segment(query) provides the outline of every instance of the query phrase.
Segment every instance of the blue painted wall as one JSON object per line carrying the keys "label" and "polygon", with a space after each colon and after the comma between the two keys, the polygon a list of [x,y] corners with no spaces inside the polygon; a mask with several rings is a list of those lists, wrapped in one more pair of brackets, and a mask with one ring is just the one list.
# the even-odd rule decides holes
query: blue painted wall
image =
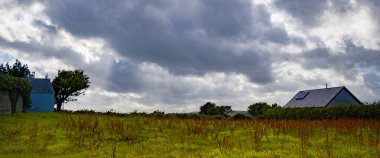
{"label": "blue painted wall", "polygon": [[27,111],[32,112],[53,112],[54,110],[54,94],[42,93],[31,93],[31,106],[29,110]]}
{"label": "blue painted wall", "polygon": [[361,103],[357,101],[347,90],[343,89],[327,106],[337,105],[342,104],[350,104],[357,105]]}

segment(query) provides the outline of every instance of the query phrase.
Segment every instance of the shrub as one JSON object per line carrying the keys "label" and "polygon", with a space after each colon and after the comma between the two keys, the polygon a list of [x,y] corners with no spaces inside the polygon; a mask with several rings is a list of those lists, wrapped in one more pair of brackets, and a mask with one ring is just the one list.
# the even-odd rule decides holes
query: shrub
{"label": "shrub", "polygon": [[253,104],[248,107],[248,112],[251,116],[258,117],[256,118],[264,117],[264,115],[265,111],[271,108],[272,107],[265,102],[258,102]]}
{"label": "shrub", "polygon": [[214,116],[218,115],[224,117],[228,117],[228,113],[232,111],[231,106],[218,106],[214,103],[208,102],[207,103],[200,107],[200,112],[199,114],[203,115]]}
{"label": "shrub", "polygon": [[357,105],[352,105],[348,104],[325,107],[303,108],[279,108],[281,107],[270,108],[265,111],[261,118],[272,119],[329,119],[350,118],[373,119],[380,119],[380,105],[378,102],[377,104]]}
{"label": "shrub", "polygon": [[11,101],[12,108],[12,112],[14,112],[17,101],[19,94],[22,98],[23,102],[23,108],[24,110],[30,107],[30,101],[31,103],[30,96],[32,87],[31,86],[26,80],[20,78],[14,77],[8,75],[0,74],[0,89],[3,90],[7,90],[9,93],[9,97]]}

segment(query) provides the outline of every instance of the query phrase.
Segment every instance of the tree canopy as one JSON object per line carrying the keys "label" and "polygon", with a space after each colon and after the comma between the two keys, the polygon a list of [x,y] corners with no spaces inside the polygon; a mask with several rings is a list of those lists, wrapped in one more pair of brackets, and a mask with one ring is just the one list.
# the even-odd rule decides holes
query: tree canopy
{"label": "tree canopy", "polygon": [[83,70],[79,69],[75,70],[59,70],[57,75],[53,81],[52,80],[52,85],[55,92],[54,98],[55,100],[55,104],[57,104],[57,111],[61,111],[62,104],[71,101],[76,101],[77,99],[73,97],[75,97],[84,94],[86,89],[90,86],[89,77],[85,75]]}
{"label": "tree canopy", "polygon": [[26,80],[8,75],[0,74],[0,90],[5,90],[9,92],[9,97],[11,101],[11,105],[12,113],[16,111],[16,105],[18,97],[21,96],[23,101],[23,108],[24,110],[30,107],[30,96],[32,87],[31,86]]}
{"label": "tree canopy", "polygon": [[34,77],[34,72],[31,72],[26,64],[22,64],[17,58],[15,62],[12,67],[11,65],[10,67],[9,63],[4,64],[0,64],[0,73],[7,75],[8,75],[20,78],[33,77]]}
{"label": "tree canopy", "polygon": [[214,116],[214,115],[227,116],[228,113],[232,111],[231,106],[218,106],[214,103],[208,102],[207,103],[200,107],[200,114]]}
{"label": "tree canopy", "polygon": [[0,89],[3,90],[7,90],[9,93],[9,97],[11,101],[12,111],[12,113],[15,112],[16,105],[19,94],[22,98],[23,102],[23,108],[24,110],[30,107],[30,103],[31,85],[25,80],[21,78],[32,77],[34,77],[34,72],[31,72],[26,64],[22,64],[17,58],[15,62],[11,67],[8,62],[4,65],[2,62],[0,65]]}
{"label": "tree canopy", "polygon": [[[265,102],[258,102],[253,104],[248,107],[248,113],[252,116],[258,117],[262,117],[264,113],[267,109],[271,108],[272,107]],[[277,106],[277,105],[278,104],[274,105]]]}

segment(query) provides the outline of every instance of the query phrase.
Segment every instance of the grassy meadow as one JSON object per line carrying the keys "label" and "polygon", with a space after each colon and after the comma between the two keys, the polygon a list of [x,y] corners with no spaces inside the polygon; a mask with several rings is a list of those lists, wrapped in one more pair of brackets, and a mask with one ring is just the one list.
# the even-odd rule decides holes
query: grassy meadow
{"label": "grassy meadow", "polygon": [[41,114],[23,113],[10,115],[0,115],[0,157],[354,157],[380,157],[380,121],[374,120],[347,119],[329,120],[260,120],[254,119],[242,120],[192,119],[146,117],[128,115],[124,116],[89,114],[47,113]]}

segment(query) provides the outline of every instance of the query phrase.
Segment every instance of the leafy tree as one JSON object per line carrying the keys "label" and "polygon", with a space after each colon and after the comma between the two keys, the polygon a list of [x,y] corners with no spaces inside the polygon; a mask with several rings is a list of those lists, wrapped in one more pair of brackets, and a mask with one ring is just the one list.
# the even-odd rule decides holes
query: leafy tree
{"label": "leafy tree", "polygon": [[208,102],[207,103],[200,107],[200,114],[214,116],[212,115],[216,115],[225,116],[226,117],[228,113],[232,111],[231,106],[218,106],[214,103]]}
{"label": "leafy tree", "polygon": [[266,110],[270,109],[272,107],[265,102],[257,102],[259,103],[255,103],[249,106],[248,109],[248,113],[253,116],[260,117],[262,117]]}
{"label": "leafy tree", "polygon": [[207,103],[200,107],[200,114],[209,115],[214,115],[215,111],[216,104],[215,103],[207,102]]}
{"label": "leafy tree", "polygon": [[12,113],[16,111],[16,104],[19,96],[21,96],[23,101],[23,109],[26,110],[29,106],[30,108],[30,95],[32,87],[31,86],[26,80],[8,75],[5,75],[0,73],[0,90],[5,90],[9,92],[9,98],[11,102],[11,107]]}
{"label": "leafy tree", "polygon": [[232,111],[231,106],[217,106],[216,109],[216,115],[219,115],[227,117],[228,116],[228,112],[229,113]]}
{"label": "leafy tree", "polygon": [[20,78],[33,77],[34,77],[34,72],[31,72],[26,64],[23,65],[17,58],[16,61],[13,65],[14,66],[10,66],[9,63],[4,64],[0,64],[0,73],[7,75],[8,75]]}
{"label": "leafy tree", "polygon": [[165,112],[157,110],[151,113],[151,115],[155,117],[164,117],[165,116]]}
{"label": "leafy tree", "polygon": [[34,77],[34,72],[31,72],[26,64],[22,64],[17,58],[15,62],[12,67],[11,65],[10,67],[9,63],[4,64],[0,64],[0,75],[1,73],[0,80],[0,89],[4,89],[9,91],[9,95],[11,102],[12,108],[12,112],[15,112],[17,100],[19,95],[21,95],[23,102],[23,109],[25,110],[30,107],[30,101],[31,85],[25,80],[19,78]]}
{"label": "leafy tree", "polygon": [[55,104],[57,104],[57,111],[60,111],[61,109],[62,104],[71,101],[76,101],[75,97],[83,94],[84,95],[86,89],[90,86],[89,77],[85,75],[83,70],[78,69],[73,71],[69,70],[58,70],[58,74],[54,80],[52,81],[52,85],[54,89],[55,93],[54,97],[55,101]]}

